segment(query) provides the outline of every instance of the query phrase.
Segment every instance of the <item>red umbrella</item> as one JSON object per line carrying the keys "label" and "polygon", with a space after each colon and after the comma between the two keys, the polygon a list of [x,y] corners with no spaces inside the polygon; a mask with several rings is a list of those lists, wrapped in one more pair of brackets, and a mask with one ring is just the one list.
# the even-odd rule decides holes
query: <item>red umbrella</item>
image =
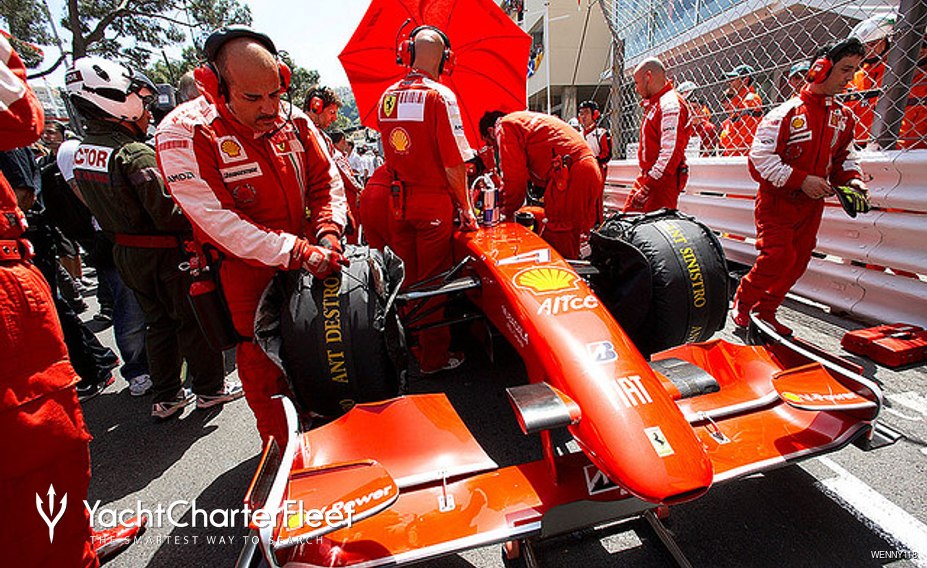
{"label": "red umbrella", "polygon": [[361,22],[339,57],[352,86],[362,123],[371,128],[377,128],[377,108],[380,96],[391,85],[405,76],[408,70],[396,63],[397,43],[417,26],[425,24],[439,28],[447,35],[456,56],[456,64],[451,75],[444,74],[440,80],[456,93],[468,139],[475,146],[481,146],[478,123],[484,112],[497,109],[507,112],[526,109],[526,77],[531,38],[522,30],[491,0],[373,0]]}

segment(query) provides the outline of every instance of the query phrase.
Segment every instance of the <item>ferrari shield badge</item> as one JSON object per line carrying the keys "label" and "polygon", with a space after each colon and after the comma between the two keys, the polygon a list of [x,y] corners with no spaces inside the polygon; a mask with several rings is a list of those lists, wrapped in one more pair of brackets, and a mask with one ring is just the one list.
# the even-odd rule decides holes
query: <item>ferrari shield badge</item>
{"label": "ferrari shield badge", "polygon": [[397,96],[394,94],[390,94],[385,96],[383,100],[382,107],[383,112],[386,117],[392,117],[396,107],[397,100]]}

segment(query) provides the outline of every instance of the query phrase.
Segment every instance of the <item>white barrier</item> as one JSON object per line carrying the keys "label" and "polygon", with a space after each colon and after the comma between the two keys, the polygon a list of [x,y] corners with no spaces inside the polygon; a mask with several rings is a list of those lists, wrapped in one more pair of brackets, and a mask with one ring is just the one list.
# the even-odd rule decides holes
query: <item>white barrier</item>
{"label": "white barrier", "polygon": [[[818,236],[817,252],[826,258],[815,258],[792,291],[835,309],[874,322],[907,322],[927,327],[927,177],[927,150],[903,152],[868,152],[860,155],[875,210],[851,220],[833,199],[829,200]],[[749,175],[746,157],[724,158],[689,158],[690,178],[685,192],[679,199],[680,210],[696,217],[721,234],[721,240],[729,260],[749,265],[755,260],[756,252],[752,244],[755,234],[753,214],[757,184]],[[639,170],[636,160],[620,160],[609,163],[605,201],[608,212],[619,211]],[[895,274],[881,268],[890,268]]]}

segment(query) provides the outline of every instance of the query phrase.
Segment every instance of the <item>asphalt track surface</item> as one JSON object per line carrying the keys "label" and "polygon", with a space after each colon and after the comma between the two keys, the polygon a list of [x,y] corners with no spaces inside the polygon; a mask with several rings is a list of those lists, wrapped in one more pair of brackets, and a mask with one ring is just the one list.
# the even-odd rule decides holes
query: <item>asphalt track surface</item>
{"label": "asphalt track surface", "polygon": [[[759,566],[830,567],[927,566],[927,366],[891,370],[843,352],[838,343],[845,331],[866,326],[790,299],[782,309],[783,320],[794,327],[797,335],[863,364],[865,376],[877,378],[888,396],[881,419],[905,435],[896,445],[868,453],[851,446],[828,456],[715,487],[699,500],[672,508],[667,525],[692,566],[729,567]],[[112,510],[174,506],[173,516],[183,524],[193,521],[192,502],[202,511],[238,509],[258,462],[259,440],[250,411],[243,400],[218,409],[196,410],[191,406],[178,418],[158,424],[149,417],[149,398],[131,398],[121,377],[106,393],[84,404],[85,416],[94,439],[91,445],[93,475],[89,493],[89,504]],[[494,365],[476,348],[469,349],[466,364],[434,381],[412,376],[412,392],[444,391],[490,456],[502,465],[539,455],[538,440],[522,436],[504,395],[504,388],[525,381],[523,367],[515,352],[498,342]],[[537,543],[536,550],[541,566],[650,567],[674,565],[672,559],[645,521],[631,520],[612,526],[588,530]],[[140,540],[108,565],[114,567],[225,567],[234,565],[246,533],[239,518],[232,528],[171,526],[165,515],[161,526],[152,526]],[[423,565],[438,567],[502,567],[498,544],[431,561]],[[111,327],[97,333],[106,344],[113,346]],[[719,335],[735,342],[730,323]],[[88,320],[96,310],[91,297],[91,308],[82,316]]]}

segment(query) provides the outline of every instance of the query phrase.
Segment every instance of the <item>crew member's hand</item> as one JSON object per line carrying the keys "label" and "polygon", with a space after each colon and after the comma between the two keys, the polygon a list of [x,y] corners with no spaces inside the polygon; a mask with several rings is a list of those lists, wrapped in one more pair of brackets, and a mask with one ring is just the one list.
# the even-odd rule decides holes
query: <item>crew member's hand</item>
{"label": "crew member's hand", "polygon": [[349,266],[349,261],[341,253],[321,246],[312,245],[306,240],[298,237],[292,250],[289,268],[293,270],[300,268],[304,268],[314,276],[318,278],[324,278],[335,272],[339,272],[342,266]]}
{"label": "crew member's hand", "polygon": [[14,191],[19,208],[25,213],[27,211],[32,208],[36,201],[36,195],[31,189],[25,188],[15,188]]}
{"label": "crew member's hand", "polygon": [[474,231],[478,229],[478,221],[472,209],[469,205],[466,205],[459,210],[461,211],[460,218],[461,221],[460,230],[465,231]]}
{"label": "crew member's hand", "polygon": [[339,240],[335,234],[331,233],[324,233],[319,239],[319,245],[330,250],[343,254],[343,249]]}
{"label": "crew member's hand", "polygon": [[801,190],[809,197],[813,199],[821,199],[829,196],[834,195],[834,191],[827,180],[818,176],[808,175],[802,183]]}
{"label": "crew member's hand", "polygon": [[643,211],[645,207],[650,194],[650,188],[637,181],[636,180],[622,210],[625,212],[632,211]]}
{"label": "crew member's hand", "polygon": [[847,186],[852,187],[857,190],[865,194],[868,199],[869,194],[869,190],[867,186],[863,180],[859,179],[852,179],[846,183]]}

